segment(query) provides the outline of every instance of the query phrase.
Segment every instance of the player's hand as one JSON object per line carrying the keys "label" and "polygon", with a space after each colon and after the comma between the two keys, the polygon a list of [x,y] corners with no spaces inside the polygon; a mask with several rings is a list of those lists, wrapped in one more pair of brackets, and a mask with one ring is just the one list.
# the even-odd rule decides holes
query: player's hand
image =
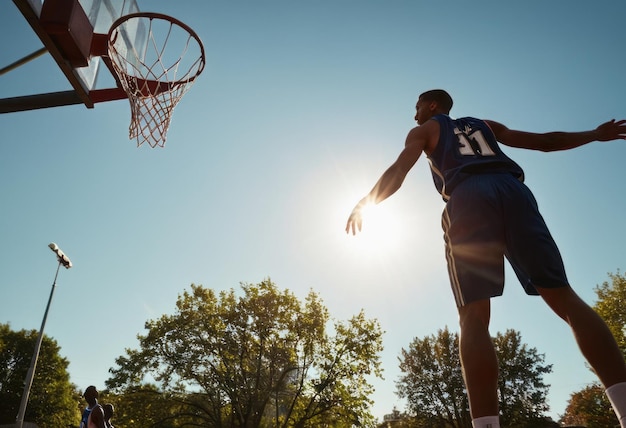
{"label": "player's hand", "polygon": [[597,127],[595,131],[597,135],[597,141],[610,141],[620,139],[626,139],[626,120],[617,121],[613,118],[612,120],[602,124]]}
{"label": "player's hand", "polygon": [[365,204],[362,200],[355,206],[350,215],[347,222],[345,230],[347,234],[352,233],[352,235],[356,235],[357,230],[360,232],[362,228],[362,210]]}

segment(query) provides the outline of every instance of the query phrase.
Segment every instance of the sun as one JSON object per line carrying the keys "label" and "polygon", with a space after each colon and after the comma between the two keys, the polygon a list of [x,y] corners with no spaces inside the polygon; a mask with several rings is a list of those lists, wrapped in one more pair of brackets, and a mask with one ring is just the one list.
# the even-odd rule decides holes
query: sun
{"label": "sun", "polygon": [[355,235],[349,234],[349,244],[352,249],[356,251],[374,256],[388,255],[399,250],[405,240],[406,232],[404,229],[407,225],[403,223],[402,217],[394,204],[378,204],[380,205],[369,204],[364,207],[362,211],[362,220],[363,218],[362,230]]}

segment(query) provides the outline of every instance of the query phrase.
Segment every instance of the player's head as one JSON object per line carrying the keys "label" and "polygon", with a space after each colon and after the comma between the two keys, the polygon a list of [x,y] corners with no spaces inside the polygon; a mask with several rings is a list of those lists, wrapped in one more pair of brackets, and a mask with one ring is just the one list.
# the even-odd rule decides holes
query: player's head
{"label": "player's head", "polygon": [[433,89],[420,94],[416,107],[416,111],[415,120],[420,124],[422,124],[436,114],[444,113],[445,114],[449,114],[450,110],[452,109],[453,103],[452,97],[444,90],[440,89]]}
{"label": "player's head", "polygon": [[98,392],[95,386],[88,386],[84,393],[83,396],[88,403],[91,404],[97,401],[98,396]]}
{"label": "player's head", "polygon": [[439,89],[435,89],[424,92],[420,95],[419,99],[429,102],[433,102],[437,104],[439,108],[447,113],[449,113],[453,106],[453,100],[451,96],[445,90]]}

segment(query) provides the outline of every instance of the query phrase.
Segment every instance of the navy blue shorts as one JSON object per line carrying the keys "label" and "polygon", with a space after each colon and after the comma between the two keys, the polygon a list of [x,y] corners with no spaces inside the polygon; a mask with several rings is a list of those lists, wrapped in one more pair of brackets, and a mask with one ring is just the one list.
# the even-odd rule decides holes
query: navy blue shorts
{"label": "navy blue shorts", "polygon": [[536,287],[553,288],[568,286],[568,282],[560,253],[538,209],[537,202],[528,187],[509,174],[477,174],[469,177],[456,187],[443,212],[442,221],[450,279],[457,306],[460,307],[471,302],[501,295],[504,287],[504,257],[508,259],[527,294],[538,295]]}

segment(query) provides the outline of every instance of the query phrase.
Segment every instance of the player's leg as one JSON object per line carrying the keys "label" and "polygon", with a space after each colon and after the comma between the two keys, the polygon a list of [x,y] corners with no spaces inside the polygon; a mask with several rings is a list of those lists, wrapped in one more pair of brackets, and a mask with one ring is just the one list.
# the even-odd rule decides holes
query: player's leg
{"label": "player's leg", "polygon": [[497,387],[498,375],[498,362],[489,330],[490,308],[490,298],[502,294],[504,282],[504,232],[497,189],[500,177],[490,177],[486,175],[478,175],[467,179],[457,188],[447,204],[442,220],[451,285],[459,312],[460,324],[460,357],[469,401],[473,427],[478,428],[490,427],[499,428]]}
{"label": "player's leg", "polygon": [[554,312],[567,322],[571,328],[577,343],[583,355],[591,366],[607,390],[607,394],[620,421],[622,428],[626,428],[626,362],[611,332],[602,318],[574,292],[572,288],[568,286],[557,288],[537,288],[544,301],[552,308]]}
{"label": "player's leg", "polygon": [[[597,374],[605,387],[616,387],[607,392],[619,418],[626,417],[626,363],[609,329],[599,315],[577,295],[569,285],[559,250],[538,210],[537,204],[529,190],[524,186],[520,186],[521,194],[526,193],[526,197],[516,199],[506,208],[508,221],[507,234],[507,257],[528,294],[540,294],[553,311],[569,324],[582,353]],[[622,427],[626,428],[626,420],[621,420]]]}
{"label": "player's leg", "polygon": [[623,357],[610,330],[600,316],[574,292],[570,286],[557,288],[537,288],[542,297],[552,310],[569,324],[581,351],[600,379],[603,384],[607,387],[619,382],[626,382],[626,365]]}
{"label": "player's leg", "polygon": [[498,371],[498,362],[492,339],[489,332],[490,306],[490,299],[484,299],[467,304],[459,308],[460,328],[459,346],[461,363],[469,400],[472,419],[498,415],[498,398],[497,393]]}

